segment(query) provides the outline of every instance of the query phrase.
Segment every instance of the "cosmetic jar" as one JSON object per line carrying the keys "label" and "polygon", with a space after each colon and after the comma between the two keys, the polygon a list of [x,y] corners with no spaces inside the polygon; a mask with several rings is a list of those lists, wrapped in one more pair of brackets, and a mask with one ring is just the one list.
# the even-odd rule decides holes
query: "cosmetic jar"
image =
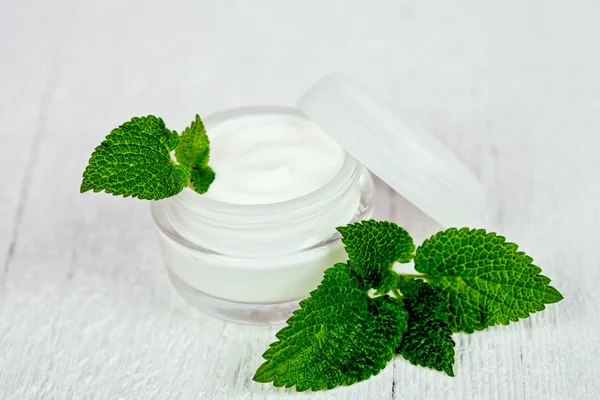
{"label": "cosmetic jar", "polygon": [[207,314],[233,322],[252,324],[272,324],[284,322],[298,306],[299,302],[318,286],[326,269],[348,259],[336,227],[372,218],[375,190],[369,170],[444,226],[477,226],[479,215],[484,203],[483,188],[462,163],[430,134],[401,117],[377,96],[350,79],[340,75],[330,75],[320,81],[299,100],[298,108],[276,107],[248,107],[223,112],[202,118],[209,136],[221,126],[251,119],[255,121],[270,118],[300,120],[317,125],[326,135],[331,135],[346,152],[338,173],[321,187],[300,197],[269,204],[237,204],[220,201],[187,188],[174,197],[151,203],[151,210],[158,232],[158,240],[170,279],[174,287],[187,302]]}

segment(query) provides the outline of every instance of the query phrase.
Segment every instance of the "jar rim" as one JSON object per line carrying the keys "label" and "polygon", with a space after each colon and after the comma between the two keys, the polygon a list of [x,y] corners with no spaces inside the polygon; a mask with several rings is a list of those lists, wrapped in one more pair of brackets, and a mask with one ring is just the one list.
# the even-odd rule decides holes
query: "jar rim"
{"label": "jar rim", "polygon": [[[317,189],[299,197],[279,202],[260,204],[245,204],[231,203],[213,199],[207,196],[200,195],[188,186],[175,197],[181,196],[200,205],[204,205],[217,211],[240,215],[260,215],[265,213],[272,214],[275,208],[277,213],[284,213],[308,207],[321,199],[333,197],[339,192],[340,186],[348,180],[353,178],[357,169],[361,164],[345,150],[345,157],[342,166],[335,176],[325,184]],[[292,107],[263,105],[265,106],[256,106],[240,107],[212,114],[202,119],[207,130],[211,127],[231,119],[248,116],[265,115],[285,115],[309,119],[299,110]]]}

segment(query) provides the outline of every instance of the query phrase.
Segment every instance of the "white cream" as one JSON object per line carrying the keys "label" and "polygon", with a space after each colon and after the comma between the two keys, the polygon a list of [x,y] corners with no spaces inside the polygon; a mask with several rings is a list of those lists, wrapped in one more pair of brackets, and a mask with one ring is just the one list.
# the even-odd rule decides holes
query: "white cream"
{"label": "white cream", "polygon": [[207,131],[211,141],[210,164],[217,175],[206,196],[225,203],[256,205],[277,203],[297,198],[315,191],[329,182],[337,175],[344,163],[346,153],[332,138],[311,121],[299,117],[287,115],[261,115],[236,118],[218,125]]}

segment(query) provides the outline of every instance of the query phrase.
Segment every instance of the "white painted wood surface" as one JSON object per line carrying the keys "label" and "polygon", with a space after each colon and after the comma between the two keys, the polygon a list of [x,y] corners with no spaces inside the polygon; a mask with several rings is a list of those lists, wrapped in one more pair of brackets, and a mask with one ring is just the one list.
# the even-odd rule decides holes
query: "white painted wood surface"
{"label": "white painted wood surface", "polygon": [[[599,4],[596,0],[414,1],[212,1],[176,2],[106,0],[99,2],[22,0],[0,2],[0,341],[0,399],[438,399],[600,399],[600,251],[600,55]],[[310,83],[329,71],[340,71],[363,81],[429,127],[477,173],[490,194],[485,222],[530,253],[565,296],[565,300],[528,320],[473,335],[457,335],[455,379],[396,359],[378,376],[357,385],[319,393],[298,393],[250,381],[277,329],[233,325],[205,317],[181,301],[166,281],[146,203],[100,195],[78,195],[80,177],[92,149],[112,127],[134,115],[156,113],[178,130],[197,112],[205,114],[242,105],[291,104]],[[379,217],[393,217],[421,238],[430,233],[420,214],[380,184]]]}

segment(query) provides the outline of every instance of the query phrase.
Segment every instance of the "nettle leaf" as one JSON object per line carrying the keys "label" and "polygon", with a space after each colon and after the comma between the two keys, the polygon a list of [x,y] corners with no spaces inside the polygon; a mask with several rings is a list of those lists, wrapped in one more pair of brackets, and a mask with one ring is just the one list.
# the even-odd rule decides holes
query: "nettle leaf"
{"label": "nettle leaf", "polygon": [[198,114],[190,126],[183,131],[179,145],[174,152],[179,163],[188,167],[191,169],[191,187],[200,194],[205,194],[215,178],[215,173],[208,165],[210,154],[210,143],[204,126]]}
{"label": "nettle leaf", "polygon": [[190,170],[186,167],[175,164],[171,158],[170,153],[178,145],[179,139],[178,134],[167,129],[162,119],[150,115],[145,117],[135,118],[113,130],[94,151],[84,172],[82,184],[80,189],[82,193],[91,190],[95,192],[103,191],[115,195],[130,196],[148,200],[156,200],[172,196],[178,193],[186,187],[190,179]]}
{"label": "nettle leaf", "polygon": [[346,264],[337,264],[326,271],[322,283],[309,297],[300,303],[300,307],[287,322],[288,326],[282,329],[277,335],[278,341],[272,344],[263,356],[267,361],[259,367],[254,377],[256,382],[273,382],[274,386],[296,387],[297,391],[330,389],[340,385],[349,385],[366,379],[379,373],[393,357],[395,349],[400,345],[402,334],[407,330],[407,314],[398,300],[389,296],[372,298],[367,295],[369,285],[361,278],[355,275]]}
{"label": "nettle leaf", "polygon": [[346,251],[350,260],[349,264],[351,268],[379,293],[386,293],[397,285],[397,275],[391,269],[394,262],[406,263],[413,259],[415,250],[414,242],[408,232],[394,223],[386,221],[367,220],[336,229],[342,234],[342,241],[346,247]]}
{"label": "nettle leaf", "polygon": [[177,160],[180,164],[200,169],[205,167],[208,165],[210,152],[209,141],[205,128],[198,114],[195,119],[182,133],[179,145],[176,150],[175,153]]}
{"label": "nettle leaf", "polygon": [[455,344],[452,338],[452,328],[449,322],[448,306],[444,297],[423,280],[409,279],[402,279],[399,283],[399,288],[402,294],[403,304],[408,313],[408,329],[403,335],[401,344],[396,352],[412,363],[437,370],[446,372],[449,376],[454,376],[453,367],[455,353],[454,348]]}
{"label": "nettle leaf", "polygon": [[206,193],[211,185],[215,178],[215,173],[212,168],[207,166],[201,169],[192,168],[191,172],[191,176],[190,180],[192,187],[197,193],[202,194]]}
{"label": "nettle leaf", "polygon": [[497,324],[507,325],[511,321],[515,322],[520,318],[526,318],[532,313],[545,309],[545,304],[560,301],[563,297],[555,288],[548,286],[550,279],[540,274],[541,269],[533,264],[533,259],[523,252],[519,252],[516,244],[506,242],[504,237],[481,230],[458,229],[453,228],[439,233],[427,240],[417,249],[415,259],[415,270],[427,275],[427,281],[444,295],[451,315],[450,322],[454,331],[464,331],[469,333]]}

